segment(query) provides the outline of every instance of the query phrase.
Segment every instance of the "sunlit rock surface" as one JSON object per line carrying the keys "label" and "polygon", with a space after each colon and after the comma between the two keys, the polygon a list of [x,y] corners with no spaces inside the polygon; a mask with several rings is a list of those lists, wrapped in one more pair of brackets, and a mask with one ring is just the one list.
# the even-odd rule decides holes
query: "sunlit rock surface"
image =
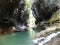
{"label": "sunlit rock surface", "polygon": [[48,42],[44,45],[60,45],[60,36],[59,38],[60,33],[59,35],[51,39],[52,40]]}
{"label": "sunlit rock surface", "polygon": [[50,27],[46,27],[46,30],[40,31],[42,32],[36,33],[36,35],[34,37],[33,41],[32,39],[33,43],[35,43],[37,45],[59,45],[60,39],[59,35],[60,37],[60,24],[59,26],[60,23],[57,24],[59,25],[53,25],[55,26],[51,25]]}
{"label": "sunlit rock surface", "polygon": [[[51,41],[52,40],[53,42],[56,42],[55,45],[60,44],[58,43],[59,40],[58,41],[59,37],[58,34],[60,34],[60,32],[53,33],[45,37],[36,38],[35,40],[32,41],[38,45],[48,45],[48,44],[51,45],[51,44],[54,45],[52,42],[50,44],[49,41]],[[56,38],[57,36],[58,38]],[[54,37],[55,37],[55,38]],[[56,38],[56,39],[55,38]],[[55,40],[55,41],[54,40]]]}

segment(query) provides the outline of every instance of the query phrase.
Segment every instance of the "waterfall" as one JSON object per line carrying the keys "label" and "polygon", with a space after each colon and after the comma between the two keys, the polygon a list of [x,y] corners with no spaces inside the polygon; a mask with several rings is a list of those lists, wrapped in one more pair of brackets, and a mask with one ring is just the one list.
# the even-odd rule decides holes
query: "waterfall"
{"label": "waterfall", "polygon": [[25,0],[26,5],[25,8],[26,9],[28,10],[29,16],[28,21],[27,19],[28,24],[27,25],[31,28],[33,28],[35,25],[35,18],[33,16],[31,8],[32,4],[31,4],[30,0]]}

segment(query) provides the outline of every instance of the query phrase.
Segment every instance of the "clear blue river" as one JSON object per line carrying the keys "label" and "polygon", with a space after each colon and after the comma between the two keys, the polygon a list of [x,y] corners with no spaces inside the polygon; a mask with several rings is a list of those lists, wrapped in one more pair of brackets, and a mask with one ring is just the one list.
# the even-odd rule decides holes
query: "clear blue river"
{"label": "clear blue river", "polygon": [[22,32],[18,32],[10,34],[4,35],[0,35],[0,45],[34,45],[32,41],[33,38],[36,33],[36,31],[30,30],[31,31]]}

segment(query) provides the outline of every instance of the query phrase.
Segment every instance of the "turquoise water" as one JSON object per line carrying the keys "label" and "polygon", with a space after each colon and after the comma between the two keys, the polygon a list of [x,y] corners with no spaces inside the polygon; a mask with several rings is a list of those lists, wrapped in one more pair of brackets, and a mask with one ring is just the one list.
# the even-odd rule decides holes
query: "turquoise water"
{"label": "turquoise water", "polygon": [[0,38],[0,45],[34,45],[32,41],[33,38],[36,32],[32,30],[31,31],[21,32],[14,33],[6,35],[1,35]]}

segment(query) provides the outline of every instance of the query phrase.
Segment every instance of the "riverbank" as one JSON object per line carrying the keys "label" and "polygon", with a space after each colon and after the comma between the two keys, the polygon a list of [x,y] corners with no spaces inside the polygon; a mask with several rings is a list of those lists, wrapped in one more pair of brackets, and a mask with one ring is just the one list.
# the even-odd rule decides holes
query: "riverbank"
{"label": "riverbank", "polygon": [[[56,24],[52,24],[51,26],[46,27],[46,29],[38,33],[37,32],[33,39],[33,43],[37,44],[35,45],[59,45],[60,43],[59,44],[60,40],[60,23],[54,23]],[[53,44],[53,43],[54,43],[55,44]]]}
{"label": "riverbank", "polygon": [[27,28],[29,27],[22,25],[16,25],[15,27],[11,27],[3,28],[5,27],[1,28],[0,29],[0,34],[7,34],[16,32],[20,32],[27,31]]}

